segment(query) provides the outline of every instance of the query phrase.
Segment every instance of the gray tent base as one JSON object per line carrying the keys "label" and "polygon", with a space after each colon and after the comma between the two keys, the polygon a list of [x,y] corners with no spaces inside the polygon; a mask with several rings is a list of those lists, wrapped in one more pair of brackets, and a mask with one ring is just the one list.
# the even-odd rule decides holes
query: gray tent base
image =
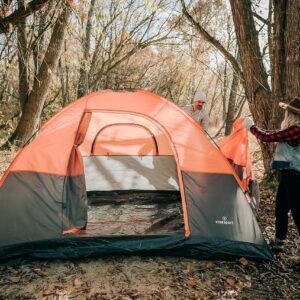
{"label": "gray tent base", "polygon": [[[17,211],[11,204],[11,213],[3,214],[3,224],[9,224],[12,217],[21,221],[16,228],[12,226],[2,227],[1,236],[3,244],[0,248],[0,262],[45,259],[67,259],[108,256],[115,255],[142,255],[177,256],[201,259],[218,259],[233,260],[240,257],[245,257],[250,259],[275,260],[261,233],[257,222],[249,205],[245,200],[245,196],[233,176],[226,174],[211,174],[183,173],[187,209],[189,218],[190,236],[186,238],[182,232],[165,232],[154,235],[152,230],[149,234],[126,235],[111,235],[85,236],[81,234],[71,235],[62,235],[61,210],[67,221],[75,222],[77,228],[83,228],[86,224],[86,216],[84,208],[82,215],[80,208],[87,206],[86,190],[82,186],[82,177],[64,177],[25,173],[11,174],[2,189],[1,200],[3,212],[13,198]],[[59,187],[65,185],[63,203],[52,201],[43,193],[32,193],[32,187],[41,185],[53,188],[54,195],[58,194]],[[44,218],[39,217],[36,223],[32,216],[39,216],[42,211]],[[51,214],[48,213],[49,203],[52,204]],[[39,222],[44,221],[44,226],[40,226]],[[18,243],[14,241],[25,241],[27,238],[27,242]],[[24,219],[24,211],[29,213]],[[50,215],[53,219],[44,219]],[[17,191],[12,196],[10,191]],[[22,198],[28,194],[26,201]],[[24,232],[19,229],[25,227]],[[73,228],[67,225],[66,229]],[[228,220],[228,224],[223,223]]]}
{"label": "gray tent base", "polygon": [[174,256],[206,260],[214,259],[227,260],[233,260],[242,257],[255,260],[265,260],[274,261],[274,257],[267,244],[265,245],[259,245],[243,242],[202,238],[194,236],[187,238],[183,236],[173,235],[167,235],[165,236],[124,236],[102,237],[66,237],[59,239],[35,242],[3,247],[0,250],[0,263],[22,263],[34,260],[45,259],[78,259],[111,256],[117,255],[164,256]]}

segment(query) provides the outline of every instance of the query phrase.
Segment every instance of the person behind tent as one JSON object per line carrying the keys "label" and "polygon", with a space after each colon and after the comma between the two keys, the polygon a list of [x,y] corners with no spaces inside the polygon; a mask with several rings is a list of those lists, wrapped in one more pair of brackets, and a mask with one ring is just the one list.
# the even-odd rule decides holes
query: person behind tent
{"label": "person behind tent", "polygon": [[208,114],[204,109],[203,107],[206,101],[206,95],[201,91],[197,91],[194,96],[193,103],[184,107],[183,110],[199,123],[203,128],[206,131],[208,131],[208,126],[209,118]]}
{"label": "person behind tent", "polygon": [[272,162],[271,169],[280,169],[280,180],[277,192],[276,199],[275,215],[276,219],[275,224],[275,238],[273,242],[273,249],[281,251],[284,249],[284,241],[287,237],[288,225],[288,212],[291,211],[295,223],[300,234],[300,156],[300,98],[294,98],[288,104],[280,102],[279,104],[285,111],[285,116],[281,126],[281,130],[275,131],[269,131],[258,128],[250,118],[245,118],[243,125],[257,138],[264,142],[278,142],[274,157]]}

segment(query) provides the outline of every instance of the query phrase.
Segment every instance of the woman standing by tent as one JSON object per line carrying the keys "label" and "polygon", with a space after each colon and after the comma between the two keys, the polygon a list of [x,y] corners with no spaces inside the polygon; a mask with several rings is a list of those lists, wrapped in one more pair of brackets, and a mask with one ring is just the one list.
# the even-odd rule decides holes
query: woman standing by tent
{"label": "woman standing by tent", "polygon": [[274,250],[282,251],[287,234],[288,228],[288,212],[291,211],[294,221],[300,235],[300,192],[299,188],[300,184],[300,98],[295,98],[287,104],[280,102],[279,106],[286,110],[284,119],[281,125],[281,130],[275,131],[267,131],[257,127],[249,117],[245,118],[243,125],[257,138],[264,142],[278,142],[271,168],[280,170],[280,183],[277,191],[275,212],[276,220],[275,226],[276,230],[275,239],[273,245]]}

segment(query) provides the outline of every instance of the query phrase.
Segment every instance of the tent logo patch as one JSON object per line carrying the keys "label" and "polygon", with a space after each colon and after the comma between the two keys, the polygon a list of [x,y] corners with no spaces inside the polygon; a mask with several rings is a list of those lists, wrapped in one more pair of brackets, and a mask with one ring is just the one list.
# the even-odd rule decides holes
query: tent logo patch
{"label": "tent logo patch", "polygon": [[215,224],[229,225],[233,225],[233,221],[228,220],[228,219],[225,215],[224,217],[223,215],[222,220],[218,220],[214,221],[217,223]]}

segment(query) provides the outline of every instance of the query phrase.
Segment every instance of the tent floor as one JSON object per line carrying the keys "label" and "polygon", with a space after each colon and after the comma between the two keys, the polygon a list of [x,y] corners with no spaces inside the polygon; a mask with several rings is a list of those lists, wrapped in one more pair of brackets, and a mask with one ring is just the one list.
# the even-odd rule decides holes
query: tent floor
{"label": "tent floor", "polygon": [[88,216],[88,221],[86,235],[91,236],[131,235],[150,235],[173,234],[184,234],[184,226],[181,199],[179,191],[114,191],[112,192],[88,192],[89,205]]}

